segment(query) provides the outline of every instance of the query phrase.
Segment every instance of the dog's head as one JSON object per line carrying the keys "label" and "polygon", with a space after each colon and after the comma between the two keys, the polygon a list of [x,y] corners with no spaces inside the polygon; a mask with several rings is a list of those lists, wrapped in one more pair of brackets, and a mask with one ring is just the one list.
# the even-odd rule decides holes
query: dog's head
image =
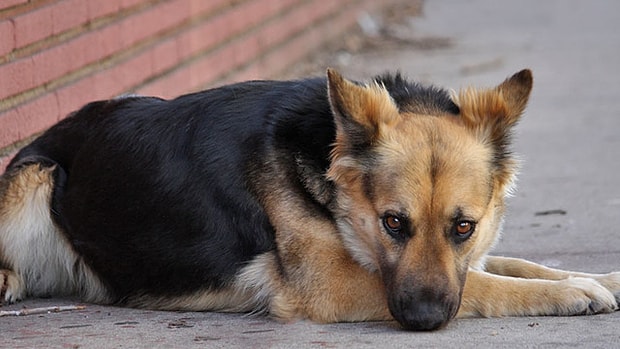
{"label": "dog's head", "polygon": [[[523,70],[492,89],[466,89],[452,97],[453,112],[430,106],[415,107],[415,99],[408,101],[403,96],[412,91],[392,91],[379,81],[365,85],[355,84],[329,69],[328,74],[329,97],[337,129],[328,176],[337,189],[337,221],[346,247],[356,261],[371,270],[380,273],[387,291],[389,309],[396,320],[406,329],[424,330],[440,328],[456,315],[468,268],[474,263],[478,264],[496,239],[504,211],[504,199],[511,189],[517,166],[508,149],[511,131],[525,108],[532,85],[532,76],[530,70]],[[443,91],[428,89],[423,93],[442,93],[447,96]]]}

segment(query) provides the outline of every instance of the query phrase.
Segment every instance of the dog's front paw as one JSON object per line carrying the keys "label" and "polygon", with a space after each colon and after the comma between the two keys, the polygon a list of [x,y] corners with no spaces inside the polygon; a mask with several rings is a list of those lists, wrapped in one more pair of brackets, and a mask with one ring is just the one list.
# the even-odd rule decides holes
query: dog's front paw
{"label": "dog's front paw", "polygon": [[597,275],[592,277],[597,281],[614,295],[617,303],[620,304],[620,272],[612,272],[612,273]]}
{"label": "dog's front paw", "polygon": [[24,298],[25,293],[25,289],[24,284],[21,278],[11,270],[4,269],[0,269],[0,306],[4,303],[12,303],[20,300]]}
{"label": "dog's front paw", "polygon": [[578,277],[574,277],[558,281],[559,292],[551,295],[552,300],[550,305],[555,306],[558,313],[557,315],[577,315],[603,313],[612,312],[618,309],[618,304],[614,295],[609,289],[605,287],[595,279]]}

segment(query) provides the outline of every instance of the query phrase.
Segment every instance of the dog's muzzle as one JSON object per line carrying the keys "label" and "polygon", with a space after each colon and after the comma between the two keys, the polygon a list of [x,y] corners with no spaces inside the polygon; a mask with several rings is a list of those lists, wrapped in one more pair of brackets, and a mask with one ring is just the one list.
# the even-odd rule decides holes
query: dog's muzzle
{"label": "dog's muzzle", "polygon": [[400,324],[404,329],[408,330],[425,331],[438,329],[444,326],[455,316],[460,304],[460,298],[458,294],[453,295],[430,288],[414,289],[405,290],[391,296],[388,302],[390,311],[392,315]]}

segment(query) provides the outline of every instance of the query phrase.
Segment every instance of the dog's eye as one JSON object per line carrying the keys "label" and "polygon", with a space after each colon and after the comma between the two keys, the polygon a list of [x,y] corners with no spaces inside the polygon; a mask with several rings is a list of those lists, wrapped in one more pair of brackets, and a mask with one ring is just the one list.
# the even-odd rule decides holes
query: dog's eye
{"label": "dog's eye", "polygon": [[401,221],[398,217],[389,215],[384,220],[384,221],[387,228],[392,231],[400,231],[402,227]]}
{"label": "dog's eye", "polygon": [[402,218],[394,214],[386,214],[382,219],[383,225],[386,230],[392,237],[396,239],[401,240],[405,239],[405,234],[404,229],[405,219]]}
{"label": "dog's eye", "polygon": [[453,227],[453,231],[457,238],[464,240],[470,237],[473,232],[474,232],[475,228],[475,222],[470,221],[466,220],[460,220],[456,222],[455,223]]}
{"label": "dog's eye", "polygon": [[470,233],[473,227],[473,225],[471,222],[465,221],[462,221],[458,222],[456,227],[457,233],[461,234],[461,235],[465,234]]}

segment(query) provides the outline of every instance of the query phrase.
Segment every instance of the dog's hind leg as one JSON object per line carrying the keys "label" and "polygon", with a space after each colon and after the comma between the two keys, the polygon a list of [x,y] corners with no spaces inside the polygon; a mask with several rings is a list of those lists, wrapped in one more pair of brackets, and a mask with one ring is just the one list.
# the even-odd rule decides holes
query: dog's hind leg
{"label": "dog's hind leg", "polygon": [[576,277],[594,279],[615,295],[616,302],[620,303],[620,272],[613,272],[605,274],[595,274],[560,270],[551,268],[522,259],[496,256],[488,256],[486,260],[485,270],[494,274],[520,278],[533,279],[560,280]]}
{"label": "dog's hind leg", "polygon": [[16,274],[12,271],[7,269],[0,269],[0,305],[4,302],[12,303],[23,298],[25,293],[25,288],[22,279]]}
{"label": "dog's hind leg", "polygon": [[51,201],[55,183],[55,171],[59,170],[55,164],[47,162],[39,162],[35,159],[13,164],[0,178],[0,286],[2,293],[0,303],[17,301],[28,295],[36,296],[82,294],[87,300],[105,301],[107,293],[101,283],[73,250],[69,242],[52,219]]}

